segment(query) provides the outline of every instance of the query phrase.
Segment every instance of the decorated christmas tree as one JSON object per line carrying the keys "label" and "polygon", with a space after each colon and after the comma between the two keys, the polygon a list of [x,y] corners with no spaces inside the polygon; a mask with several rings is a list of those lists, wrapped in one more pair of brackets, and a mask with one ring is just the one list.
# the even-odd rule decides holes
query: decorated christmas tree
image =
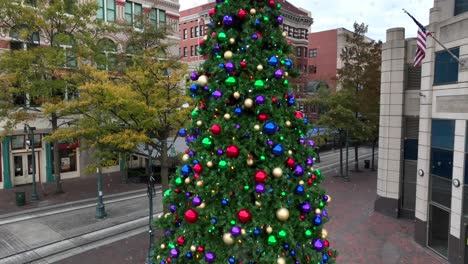
{"label": "decorated christmas tree", "polygon": [[192,122],[191,127],[179,130],[179,135],[186,137],[188,148],[183,158],[184,162],[173,178],[171,188],[164,193],[164,202],[169,204],[170,211],[155,222],[165,232],[154,249],[155,263],[241,263],[245,264],[300,263],[334,263],[336,254],[330,247],[326,231],[323,227],[329,218],[326,207],[331,198],[318,185],[324,180],[319,170],[314,169],[314,142],[306,138],[305,134],[309,128],[307,121],[297,109],[294,95],[290,93],[288,72],[293,70],[292,60],[288,57],[291,47],[281,29],[283,18],[280,11],[281,5],[278,0],[218,0],[215,8],[210,11],[211,20],[209,33],[200,43],[202,54],[209,56],[199,70],[190,74],[192,82],[189,91],[199,104],[191,114]]}

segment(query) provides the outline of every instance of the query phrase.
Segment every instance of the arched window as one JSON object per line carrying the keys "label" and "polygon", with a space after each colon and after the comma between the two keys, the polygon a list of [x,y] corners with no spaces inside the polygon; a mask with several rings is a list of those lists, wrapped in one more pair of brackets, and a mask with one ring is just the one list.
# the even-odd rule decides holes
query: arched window
{"label": "arched window", "polygon": [[109,71],[113,71],[117,69],[118,63],[117,45],[111,40],[106,38],[102,39],[98,42],[98,47],[100,52],[102,56],[99,58],[97,63],[98,65],[98,69]]}
{"label": "arched window", "polygon": [[63,33],[59,33],[54,35],[52,41],[51,40],[52,46],[62,49],[63,53],[62,52],[62,57],[58,58],[58,63],[59,65],[63,65],[64,68],[72,68],[77,67],[76,51],[75,42],[72,35],[71,34]]}
{"label": "arched window", "polygon": [[143,52],[142,49],[132,44],[129,44],[126,48],[125,52],[126,58],[126,66],[132,66],[134,63],[135,57],[141,55],[142,55]]}

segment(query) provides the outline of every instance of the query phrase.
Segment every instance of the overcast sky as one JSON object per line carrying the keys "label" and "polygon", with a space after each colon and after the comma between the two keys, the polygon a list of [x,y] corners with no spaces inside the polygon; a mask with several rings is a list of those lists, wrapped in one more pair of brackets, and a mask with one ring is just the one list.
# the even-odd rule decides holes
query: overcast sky
{"label": "overcast sky", "polygon": [[[386,29],[394,27],[405,27],[405,33],[406,37],[415,37],[417,32],[417,28],[415,24],[401,9],[404,8],[414,16],[422,25],[427,25],[429,20],[429,10],[433,5],[433,0],[392,0],[388,1],[382,0],[360,0],[356,1],[344,0],[290,0],[289,2],[298,7],[311,11],[314,22],[311,28],[313,32],[343,27],[352,31],[354,21],[367,24],[369,27],[368,37],[385,42]],[[207,3],[207,0],[201,0],[197,1],[189,0],[179,0],[181,5],[181,10],[187,9],[200,4]]]}

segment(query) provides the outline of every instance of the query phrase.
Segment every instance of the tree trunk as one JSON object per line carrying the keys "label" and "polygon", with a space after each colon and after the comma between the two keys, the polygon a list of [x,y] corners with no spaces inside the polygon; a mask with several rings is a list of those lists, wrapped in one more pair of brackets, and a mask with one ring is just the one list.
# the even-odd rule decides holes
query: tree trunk
{"label": "tree trunk", "polygon": [[[61,168],[61,165],[59,153],[59,143],[58,141],[54,141],[52,142],[53,146],[53,157],[54,161],[53,163],[55,178],[56,185],[56,189],[55,191],[57,194],[64,193],[62,186],[61,176],[60,172]],[[57,131],[58,127],[58,118],[56,113],[52,113],[51,120],[52,128],[52,132],[53,132]]]}
{"label": "tree trunk", "polygon": [[[169,189],[169,173],[168,154],[167,139],[161,141],[161,150],[160,154],[161,170],[162,191],[163,195],[165,191]],[[163,203],[163,210],[164,214],[169,212],[169,208],[167,204]]]}
{"label": "tree trunk", "polygon": [[340,177],[341,177],[345,176],[343,174],[343,140],[342,131],[340,131],[339,136],[339,140],[340,156]]}
{"label": "tree trunk", "polygon": [[355,156],[355,163],[354,168],[355,166],[355,171],[359,171],[359,165],[358,161],[359,159],[358,154],[358,150],[359,146],[356,141],[354,148]]}

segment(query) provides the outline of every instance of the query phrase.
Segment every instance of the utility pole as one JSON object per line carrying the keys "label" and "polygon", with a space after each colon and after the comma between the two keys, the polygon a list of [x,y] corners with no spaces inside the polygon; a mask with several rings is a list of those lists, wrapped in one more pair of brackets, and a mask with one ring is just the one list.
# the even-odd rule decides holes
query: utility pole
{"label": "utility pole", "polygon": [[34,132],[36,129],[36,127],[31,127],[27,124],[25,124],[24,127],[24,132],[28,134],[29,140],[29,144],[31,148],[32,156],[32,192],[31,199],[34,201],[38,201],[39,197],[37,192],[36,179],[36,164],[34,136]]}
{"label": "utility pole", "polygon": [[98,189],[98,198],[96,208],[96,213],[95,217],[98,219],[102,219],[102,218],[106,217],[105,207],[103,201],[102,182],[102,171],[101,162],[99,159],[98,169],[97,167],[98,177],[97,185]]}
{"label": "utility pole", "polygon": [[346,160],[344,181],[348,182],[350,181],[349,176],[348,162],[349,150],[349,141],[348,137],[349,135],[349,131],[350,130],[346,129]]}

